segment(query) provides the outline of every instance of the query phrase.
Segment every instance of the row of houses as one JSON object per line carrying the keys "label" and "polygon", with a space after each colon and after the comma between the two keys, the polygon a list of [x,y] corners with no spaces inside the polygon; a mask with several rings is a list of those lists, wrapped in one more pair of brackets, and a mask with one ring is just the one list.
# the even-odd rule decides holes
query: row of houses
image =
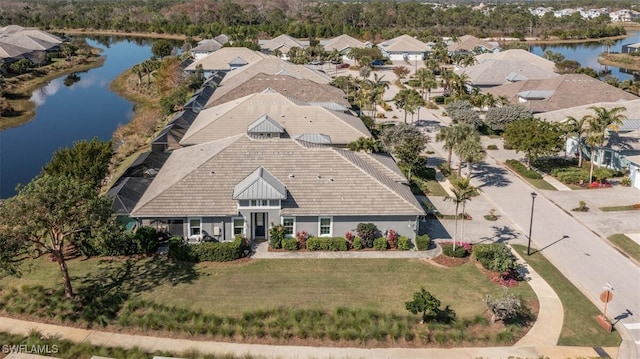
{"label": "row of houses", "polygon": [[27,28],[16,25],[11,25],[0,28],[0,64],[8,64],[25,58],[30,60],[35,63],[38,63],[42,57],[41,54],[58,51],[60,45],[63,41],[61,38],[36,28]]}
{"label": "row of houses", "polygon": [[[584,74],[559,74],[554,71],[555,63],[524,50],[513,49],[501,52],[476,55],[477,63],[471,66],[456,68],[455,73],[467,75],[470,85],[496,97],[506,98],[510,103],[522,105],[530,110],[536,117],[550,121],[564,122],[568,117],[579,118],[594,112],[589,107],[603,107],[608,109],[621,106],[626,108],[625,115],[628,119],[615,131],[610,131],[605,149],[595,152],[593,160],[596,164],[617,170],[628,169],[635,188],[640,188],[640,121],[640,99],[635,95]],[[577,142],[569,141],[568,153],[577,153]],[[586,158],[591,155],[590,151],[585,151]]]}
{"label": "row of houses", "polygon": [[304,231],[313,236],[345,236],[363,222],[372,222],[382,231],[393,229],[401,235],[414,238],[418,229],[418,221],[425,212],[410,190],[407,180],[389,155],[348,151],[345,145],[361,137],[371,137],[369,130],[351,110],[343,92],[329,85],[330,77],[314,68],[290,63],[278,57],[242,48],[225,47],[193,63],[203,65],[208,78],[204,85],[185,105],[184,111],[177,114],[151,143],[151,151],[140,156],[109,192],[114,198],[114,210],[133,225],[151,225],[167,231],[172,235],[197,240],[211,237],[217,240],[231,240],[238,234],[254,240],[268,239],[269,229],[278,224],[283,225],[288,236]]}
{"label": "row of houses", "polygon": [[[376,44],[369,42],[363,42],[348,35],[344,34],[334,38],[318,40],[318,44],[327,52],[337,51],[345,60],[349,59],[351,50],[353,49],[377,46],[385,57],[393,61],[422,61],[433,49],[434,44],[424,42],[405,34]],[[497,42],[483,40],[470,35],[466,35],[459,38],[453,39],[449,38],[445,39],[449,53],[456,54],[496,52],[500,50]],[[259,40],[259,44],[264,54],[274,54],[285,60],[289,59],[289,51],[293,48],[307,49],[310,45],[310,40],[297,39],[285,34],[283,34],[271,39]],[[213,39],[202,40],[191,51],[191,55],[197,62],[206,58],[210,54],[220,49],[228,39],[225,35],[221,35]],[[248,59],[238,60],[233,66],[243,66]],[[209,61],[215,61],[209,57]]]}
{"label": "row of houses", "polygon": [[538,7],[528,10],[534,15],[541,17],[549,13],[552,13],[554,17],[559,18],[575,14],[579,14],[583,19],[591,19],[608,15],[613,22],[629,22],[637,20],[640,16],[640,12],[629,9],[623,9],[610,12],[608,8],[596,8],[586,9],[581,7],[577,8],[567,8],[556,10],[552,7]]}

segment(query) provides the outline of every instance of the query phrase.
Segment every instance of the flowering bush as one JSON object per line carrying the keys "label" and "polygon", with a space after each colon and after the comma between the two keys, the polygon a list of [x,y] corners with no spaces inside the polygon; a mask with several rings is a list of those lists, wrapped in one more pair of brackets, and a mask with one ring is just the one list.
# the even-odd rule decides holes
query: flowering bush
{"label": "flowering bush", "polygon": [[590,188],[611,188],[612,186],[610,182],[606,181],[601,182],[593,181],[595,182],[591,182],[588,186]]}
{"label": "flowering bush", "polygon": [[393,249],[397,249],[398,237],[398,236],[397,232],[392,229],[390,229],[387,234],[387,241],[389,245],[389,248]]}
{"label": "flowering bush", "polygon": [[309,233],[305,231],[301,231],[303,232],[296,232],[296,236],[298,249],[305,249],[306,247],[306,242],[309,237]]}
{"label": "flowering bush", "polygon": [[352,232],[348,231],[345,235],[345,238],[347,242],[349,248],[353,248],[353,243],[355,236]]}
{"label": "flowering bush", "polygon": [[513,273],[509,272],[507,273],[498,273],[494,274],[491,278],[491,281],[505,287],[514,287],[518,285],[519,279]]}

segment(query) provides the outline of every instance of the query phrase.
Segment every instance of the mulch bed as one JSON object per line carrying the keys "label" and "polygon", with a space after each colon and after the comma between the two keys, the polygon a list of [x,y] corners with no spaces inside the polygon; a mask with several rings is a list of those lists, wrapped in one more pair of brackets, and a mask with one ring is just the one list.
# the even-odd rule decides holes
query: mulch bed
{"label": "mulch bed", "polygon": [[461,258],[450,257],[443,254],[440,254],[440,255],[430,260],[433,262],[437,264],[438,265],[449,268],[454,267],[456,267],[464,264],[470,261],[470,256],[465,257]]}

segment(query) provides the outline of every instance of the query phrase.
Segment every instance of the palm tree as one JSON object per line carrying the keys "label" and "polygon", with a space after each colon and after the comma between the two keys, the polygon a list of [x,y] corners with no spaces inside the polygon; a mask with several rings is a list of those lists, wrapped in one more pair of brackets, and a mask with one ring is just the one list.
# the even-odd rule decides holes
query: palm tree
{"label": "palm tree", "polygon": [[135,64],[131,69],[132,72],[137,75],[138,79],[138,86],[140,86],[141,85],[142,77],[144,71],[141,64]]}
{"label": "palm tree", "polygon": [[443,148],[448,151],[447,165],[451,168],[451,161],[452,155],[454,148],[466,138],[473,134],[476,130],[470,125],[461,123],[451,126],[446,127],[442,127],[436,136],[436,141],[439,142],[445,141],[444,142]]}
{"label": "palm tree", "polygon": [[468,167],[467,180],[469,180],[471,176],[473,165],[481,161],[486,157],[486,153],[483,148],[478,135],[475,132],[474,135],[466,137],[463,141],[456,146],[455,150],[460,160],[458,168],[458,177],[462,176],[461,175],[461,162],[464,161],[467,163]]}
{"label": "palm tree", "polygon": [[[456,247],[458,217],[460,204],[464,205],[471,198],[472,192],[470,188],[460,188],[459,186],[455,186],[450,189],[453,195],[449,195],[444,197],[444,201],[452,201],[455,205],[455,217],[454,228],[453,247],[454,252]],[[464,216],[464,210],[463,212],[463,218]]]}
{"label": "palm tree", "polygon": [[372,87],[371,92],[371,104],[373,108],[373,118],[375,118],[377,110],[376,104],[380,102],[385,91],[387,89],[390,87],[389,81],[383,80],[385,75],[380,76],[376,73],[374,73],[374,79],[371,83]]}
{"label": "palm tree", "polygon": [[426,101],[430,101],[430,94],[431,90],[437,86],[437,82],[432,70],[425,68],[420,68],[416,73],[416,78],[420,81],[421,87],[423,91],[423,100],[424,98],[424,93],[428,94]]}
{"label": "palm tree", "polygon": [[607,134],[607,130],[617,131],[618,126],[622,124],[622,120],[626,119],[626,115],[620,114],[627,109],[624,107],[615,107],[608,110],[603,107],[592,106],[588,108],[596,113],[594,114],[586,115],[589,133],[587,140],[591,147],[591,162],[589,180],[591,182],[593,175],[593,166],[595,150],[595,146],[599,147],[599,158],[602,159],[604,142]]}
{"label": "palm tree", "polygon": [[581,119],[577,119],[571,116],[568,116],[565,121],[568,135],[573,135],[577,137],[578,164],[578,168],[581,168],[583,159],[582,153],[582,149],[583,139],[587,130],[585,126],[588,120],[585,115]]}
{"label": "palm tree", "polygon": [[466,216],[466,212],[465,210],[467,201],[469,201],[472,199],[471,197],[477,194],[477,188],[471,185],[469,178],[460,178],[455,181],[454,185],[460,190],[463,195],[462,202],[462,210],[461,241],[464,241],[464,227]]}

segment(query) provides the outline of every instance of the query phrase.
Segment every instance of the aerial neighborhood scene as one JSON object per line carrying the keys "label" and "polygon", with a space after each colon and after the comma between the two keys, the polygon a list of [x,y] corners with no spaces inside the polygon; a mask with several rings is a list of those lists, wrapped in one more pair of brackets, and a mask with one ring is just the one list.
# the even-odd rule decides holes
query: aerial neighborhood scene
{"label": "aerial neighborhood scene", "polygon": [[513,1],[387,1],[191,0],[119,1],[0,0],[0,359],[81,358],[492,358],[535,359],[640,358],[640,3],[631,0]]}

